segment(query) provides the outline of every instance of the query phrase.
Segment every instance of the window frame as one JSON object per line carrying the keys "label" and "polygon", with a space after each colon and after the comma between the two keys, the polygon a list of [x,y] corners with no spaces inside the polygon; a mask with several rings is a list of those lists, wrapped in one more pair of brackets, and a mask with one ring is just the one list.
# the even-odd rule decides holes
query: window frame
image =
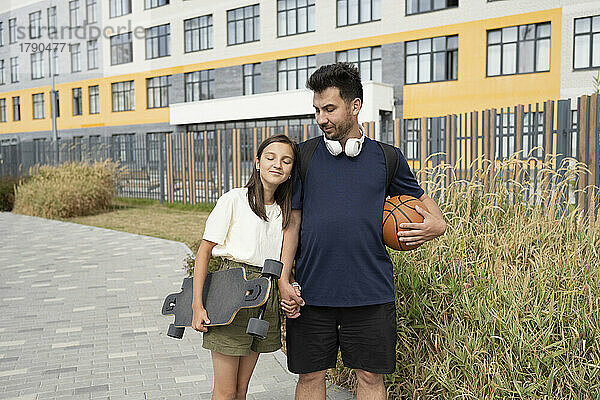
{"label": "window frame", "polygon": [[13,44],[17,42],[17,17],[9,19],[9,44]]}
{"label": "window frame", "polygon": [[20,96],[12,96],[12,105],[13,117],[13,121],[18,122],[16,121],[21,121],[21,113],[20,100]]}
{"label": "window frame", "polygon": [[0,123],[5,122],[7,122],[7,113],[6,102],[6,98],[0,98]]}
{"label": "window frame", "polygon": [[[374,22],[382,20],[381,10],[382,0],[367,0],[370,4],[370,12],[371,18],[365,21],[361,21],[362,6],[361,2],[366,0],[355,0],[358,8],[357,13],[357,22],[348,23],[350,15],[349,0],[336,0],[336,28],[338,28],[357,25]],[[341,3],[345,3],[346,11],[346,23],[341,24],[339,12]],[[379,17],[374,19],[373,15],[374,8],[374,2],[379,2]]]}
{"label": "window frame", "polygon": [[[573,47],[572,70],[575,71],[597,70],[600,68],[600,64],[593,66],[594,44],[593,40],[596,33],[600,38],[600,32],[594,32],[593,27],[593,22],[594,18],[600,18],[600,14],[596,15],[592,15],[578,18],[574,18],[573,23]],[[589,43],[589,49],[588,53],[589,59],[589,63],[587,67],[575,67],[575,54],[576,47],[575,42],[577,36],[587,36],[590,38]],[[576,20],[589,19],[590,21],[590,31],[585,33],[576,33]],[[600,52],[600,48],[598,51]]]}
{"label": "window frame", "polygon": [[[121,65],[133,62],[133,47],[132,32],[125,32],[125,33],[114,35],[110,37],[110,42],[111,66],[117,65]],[[119,54],[123,59],[125,54],[127,53],[122,50],[126,47],[129,52],[129,59],[124,61],[118,62]],[[120,52],[118,54],[114,51],[119,48]],[[127,38],[127,40],[123,42],[123,38]],[[115,44],[118,39],[121,42]],[[114,62],[116,58],[117,62]]]}
{"label": "window frame", "polygon": [[56,6],[52,6],[47,8],[47,18],[48,36],[54,38],[56,38],[57,32],[57,21]]}
{"label": "window frame", "polygon": [[[170,0],[144,0],[144,9],[147,10],[153,9],[165,6],[170,4]],[[152,5],[155,3],[156,1],[156,5]]]}
{"label": "window frame", "polygon": [[[164,75],[162,76],[157,76],[146,79],[146,108],[151,109],[168,108],[170,104],[170,89],[172,85],[171,82],[171,75]],[[155,99],[158,91],[159,106],[153,100],[153,106],[150,105],[150,99]],[[166,97],[166,104],[163,102],[164,96]]]}
{"label": "window frame", "polygon": [[[446,6],[442,8],[440,8],[434,9],[435,3],[436,0],[429,0],[431,8],[427,10],[423,11],[419,11],[410,13],[408,11],[408,1],[411,1],[409,0],[405,0],[405,16],[419,15],[451,9],[458,8],[460,7],[460,0],[455,0],[456,1],[456,5],[447,6],[448,2],[453,1],[455,1],[453,0],[445,0],[446,2]],[[421,0],[416,0],[419,1]],[[420,7],[420,2],[419,5]]]}
{"label": "window frame", "polygon": [[[69,44],[70,61],[71,65],[71,73],[75,73],[80,72],[82,71],[81,58],[81,44],[79,43]],[[74,51],[75,48],[78,51]],[[76,63],[78,65],[75,65],[75,61]],[[79,68],[77,69],[74,68]]]}
{"label": "window frame", "polygon": [[[207,50],[214,48],[213,34],[214,36],[213,14],[207,14],[183,20],[184,22],[184,54]],[[199,47],[196,51],[193,47],[191,50],[188,50],[188,31],[191,39],[196,31],[198,32],[198,41]],[[191,24],[191,21],[198,19],[198,28],[193,27],[191,28],[186,26],[187,24]],[[205,31],[206,35],[206,42],[208,47],[202,49],[202,37]],[[206,17],[206,26],[201,26],[202,20]]]}
{"label": "window frame", "polygon": [[[310,55],[300,56],[277,60],[277,91],[281,91],[296,90],[301,89],[298,78],[298,71],[302,71],[306,70],[307,81],[310,76],[316,69],[316,55],[312,54]],[[295,88],[288,88],[289,74],[291,71],[295,71],[296,78],[295,79]],[[286,77],[286,88],[284,89],[280,88],[280,74],[282,74],[285,73]],[[298,60],[306,57],[306,67],[298,67]],[[292,69],[288,68],[289,62],[294,60],[296,67]],[[286,69],[281,69],[280,67],[284,60],[286,63]]]}
{"label": "window frame", "polygon": [[[86,0],[86,20],[87,24],[96,23],[98,22],[98,15],[97,0]],[[90,18],[90,13],[92,16],[92,18]]]}
{"label": "window frame", "polygon": [[[291,8],[287,8],[287,0],[278,0],[277,3],[276,17],[277,25],[277,38],[292,36],[314,32],[316,31],[316,0],[306,0],[306,5],[298,5],[298,0],[295,0],[295,7]],[[298,31],[299,22],[298,15],[298,9],[306,9],[306,21],[305,25],[306,30],[301,32]],[[296,31],[293,33],[289,33],[288,16],[291,11],[295,11],[295,19],[294,17]],[[280,34],[280,14],[284,15],[286,26],[286,34]],[[280,10],[280,4],[284,4],[285,8],[286,9]],[[312,17],[312,30],[311,27],[311,15]]]}
{"label": "window frame", "polygon": [[5,59],[0,59],[0,85],[2,85],[6,84],[6,66]]}
{"label": "window frame", "polygon": [[[257,94],[261,93],[262,87],[261,88],[262,71],[261,62],[257,63],[244,64],[242,65],[243,87],[243,95],[248,95]],[[250,78],[251,83],[250,93],[247,93],[247,89],[246,78]],[[250,67],[251,70],[249,74],[246,73],[246,67]],[[258,68],[258,72],[256,72],[257,66]],[[257,82],[258,84],[258,91],[257,88]]]}
{"label": "window frame", "polygon": [[[98,39],[92,39],[87,41],[87,70],[94,70],[99,69],[99,54]],[[95,43],[94,47],[90,46],[91,43]]]}
{"label": "window frame", "polygon": [[[32,115],[34,120],[45,119],[45,97],[43,92],[41,93],[36,93],[32,94]],[[41,116],[37,113],[41,112]]]}
{"label": "window frame", "polygon": [[[132,4],[131,0],[110,0],[109,5],[109,19],[115,18],[122,17],[120,16],[128,15],[132,13]],[[125,4],[128,7],[124,7]]]}
{"label": "window frame", "polygon": [[[122,81],[116,82],[111,83],[111,92],[112,112],[120,112],[135,111],[135,85],[134,80],[130,80],[126,81]],[[119,109],[121,104],[123,105],[123,109]],[[117,101],[115,101],[115,97],[117,97]],[[129,105],[129,108],[126,106]]]}
{"label": "window frame", "polygon": [[33,80],[44,79],[43,52],[34,52],[30,53],[31,78]]}
{"label": "window frame", "polygon": [[[260,41],[260,3],[258,3],[231,9],[226,11],[227,31],[227,46],[233,46]],[[252,40],[248,40],[246,37],[246,21],[251,20],[252,32]],[[242,28],[243,36],[242,41],[238,42],[237,39],[237,28],[240,21],[242,22]],[[233,42],[231,41],[230,32],[230,25],[232,24],[234,28],[234,35],[235,37]],[[252,15],[246,18],[246,9],[252,8]],[[238,10],[240,10],[243,15],[240,20],[237,16]],[[234,16],[233,20],[230,19],[230,15]]]}
{"label": "window frame", "polygon": [[[486,62],[485,66],[486,78],[492,78],[505,76],[524,75],[529,74],[550,72],[552,67],[552,25],[551,21],[546,21],[542,22],[537,22],[529,24],[512,25],[486,30]],[[495,31],[500,31],[501,38],[499,43],[493,43],[492,46],[500,46],[500,73],[496,75],[489,75],[489,37],[490,33]],[[523,72],[519,72],[520,50],[519,44],[528,41],[534,42],[533,55],[533,71]],[[509,44],[512,43],[516,43],[515,68],[515,73],[503,73],[504,61],[504,53],[503,49],[505,44]],[[549,39],[548,51],[549,51],[548,57],[549,65],[548,70],[537,70],[537,51],[538,41]],[[534,25],[535,33],[534,39],[520,40],[520,27],[529,25]],[[504,42],[502,36],[502,31],[507,28],[517,28],[517,41]],[[537,36],[538,26],[549,24],[549,36],[538,38]]]}
{"label": "window frame", "polygon": [[36,39],[41,38],[41,24],[42,14],[41,10],[34,11],[36,12],[29,13],[29,39]]}
{"label": "window frame", "polygon": [[[383,67],[382,46],[369,46],[358,48],[349,49],[340,51],[336,51],[336,62],[342,61],[351,63],[357,67],[361,75],[361,81],[365,82],[371,80],[371,81],[382,82],[383,80]],[[363,72],[360,65],[369,61],[370,75],[369,79],[363,79],[362,75]],[[378,80],[373,77],[373,63],[379,61],[379,68],[381,75]],[[358,51],[358,62],[348,61],[348,51]],[[365,60],[361,60],[361,50],[369,48],[369,58]],[[376,49],[380,50],[379,51],[379,58],[373,58],[373,54]],[[339,59],[344,53],[346,60],[341,60]]]}
{"label": "window frame", "polygon": [[[145,29],[145,48],[146,60],[155,59],[171,56],[171,47],[170,42],[171,36],[170,23],[166,23],[148,28]],[[161,43],[166,44],[166,49],[161,49]],[[166,27],[166,33],[161,31]],[[149,46],[151,49],[151,54],[149,54]],[[155,48],[158,54],[154,54]],[[156,49],[154,45],[154,44],[156,44]]]}
{"label": "window frame", "polygon": [[[457,81],[459,72],[458,67],[459,49],[460,45],[458,33],[451,35],[446,35],[417,39],[405,42],[404,47],[404,84],[409,85],[424,84],[440,82],[446,82]],[[444,53],[445,67],[445,75],[446,79],[435,79],[434,62],[434,54]],[[420,67],[420,57],[423,55],[430,55],[429,68],[429,76],[430,80],[426,81],[420,81],[420,76],[421,72]],[[409,73],[408,62],[409,56],[416,56],[417,61],[416,82],[408,82],[408,71]],[[452,58],[456,60],[456,78],[447,79],[452,72],[452,68],[448,69],[448,55],[453,53],[456,52],[456,56]],[[445,45],[444,50],[434,50],[434,39],[438,39],[441,38],[445,38]],[[421,53],[419,49],[419,42],[423,40],[430,40],[429,51]],[[409,54],[408,49],[409,43],[416,43],[418,52]],[[448,48],[448,40],[451,38],[456,38],[456,48]]]}
{"label": "window frame", "polygon": [[[96,114],[100,114],[100,106],[99,85],[90,85],[92,86],[88,86],[88,110],[89,114],[95,115]],[[95,88],[93,94],[92,92],[92,88]],[[94,106],[96,107],[92,107],[92,104],[96,105]],[[94,98],[94,101],[92,101],[92,98]]]}
{"label": "window frame", "polygon": [[[214,80],[215,69],[208,69],[206,70],[193,71],[184,74],[184,102],[190,102],[214,99],[214,86],[215,78]],[[207,98],[202,98],[202,89],[203,83],[206,83],[207,93]],[[194,95],[198,92],[198,96]],[[202,76],[206,77],[204,80]],[[198,77],[198,79],[194,78]]]}
{"label": "window frame", "polygon": [[72,88],[72,115],[75,116],[79,116],[83,115],[83,95],[81,86],[76,88]]}
{"label": "window frame", "polygon": [[[74,28],[81,27],[82,25],[80,9],[81,9],[79,0],[70,0],[69,3],[69,24],[70,28]],[[74,16],[75,13],[75,18]]]}
{"label": "window frame", "polygon": [[20,82],[19,77],[20,79],[19,62],[18,56],[16,56],[10,58],[10,65],[11,83],[16,83]]}

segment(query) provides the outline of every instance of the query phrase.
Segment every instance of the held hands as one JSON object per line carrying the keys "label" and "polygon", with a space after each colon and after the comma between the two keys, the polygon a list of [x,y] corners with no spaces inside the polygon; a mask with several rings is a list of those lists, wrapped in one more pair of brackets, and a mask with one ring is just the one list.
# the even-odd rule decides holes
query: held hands
{"label": "held hands", "polygon": [[419,245],[425,242],[436,238],[444,233],[446,229],[446,223],[443,218],[438,217],[418,206],[415,206],[416,211],[424,217],[424,221],[420,223],[403,223],[398,226],[409,231],[401,231],[397,233],[400,241],[408,245]]}
{"label": "held hands", "polygon": [[300,316],[300,307],[304,305],[304,301],[301,297],[301,293],[300,288],[291,286],[291,284],[287,283],[280,283],[279,287],[281,299],[281,307],[284,312],[288,318],[296,318]]}
{"label": "held hands", "polygon": [[204,326],[204,323],[210,323],[210,320],[208,318],[206,309],[202,308],[197,309],[193,308],[192,328],[195,330],[201,332],[207,332],[208,328]]}

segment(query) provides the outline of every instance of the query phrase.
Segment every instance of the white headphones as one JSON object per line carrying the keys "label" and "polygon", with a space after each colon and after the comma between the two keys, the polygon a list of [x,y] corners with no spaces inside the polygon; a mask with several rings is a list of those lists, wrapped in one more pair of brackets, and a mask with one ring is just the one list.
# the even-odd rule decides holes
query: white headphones
{"label": "white headphones", "polygon": [[[348,138],[346,141],[344,152],[348,157],[355,157],[361,152],[365,137],[363,126],[358,125],[361,133],[361,138]],[[323,137],[326,147],[330,153],[334,156],[341,154],[343,150],[340,142],[333,140],[329,140],[324,134]]]}

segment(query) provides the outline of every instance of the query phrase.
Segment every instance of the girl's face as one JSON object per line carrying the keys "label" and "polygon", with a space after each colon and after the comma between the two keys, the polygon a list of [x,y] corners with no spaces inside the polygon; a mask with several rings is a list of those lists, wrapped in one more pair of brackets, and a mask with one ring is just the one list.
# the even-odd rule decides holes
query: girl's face
{"label": "girl's face", "polygon": [[294,159],[291,146],[285,143],[275,142],[268,145],[261,154],[260,158],[256,160],[256,168],[259,169],[260,177],[263,185],[270,185],[277,186],[287,180],[291,176]]}

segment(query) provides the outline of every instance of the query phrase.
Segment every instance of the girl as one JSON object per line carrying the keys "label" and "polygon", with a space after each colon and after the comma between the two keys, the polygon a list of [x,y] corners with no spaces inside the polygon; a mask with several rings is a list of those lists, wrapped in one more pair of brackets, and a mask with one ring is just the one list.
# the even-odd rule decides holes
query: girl
{"label": "girl", "polygon": [[285,135],[277,135],[264,140],[258,148],[253,172],[245,187],[233,189],[221,196],[207,220],[204,235],[196,257],[193,282],[193,316],[192,327],[198,331],[204,332],[203,347],[211,351],[214,374],[213,400],[245,399],[249,382],[260,353],[277,351],[281,346],[279,307],[275,287],[271,290],[264,317],[269,323],[268,337],[262,341],[245,333],[249,318],[258,316],[258,308],[240,310],[230,325],[215,327],[205,327],[203,323],[210,323],[210,317],[202,305],[202,290],[208,270],[208,264],[211,254],[222,259],[221,269],[240,267],[245,269],[247,279],[259,278],[264,260],[268,258],[279,260],[282,246],[283,230],[290,220],[292,188],[291,174],[294,161],[298,159],[298,146]]}

